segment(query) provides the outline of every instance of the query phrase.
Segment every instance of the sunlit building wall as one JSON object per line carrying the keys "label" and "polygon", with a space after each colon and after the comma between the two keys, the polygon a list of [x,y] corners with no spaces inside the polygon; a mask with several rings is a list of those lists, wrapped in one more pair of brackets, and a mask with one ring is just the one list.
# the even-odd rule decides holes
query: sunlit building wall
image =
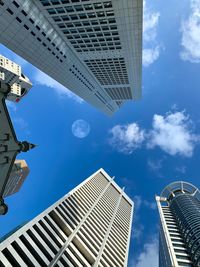
{"label": "sunlit building wall", "polygon": [[142,45],[142,25],[143,1],[139,0],[125,0],[121,1],[111,0],[40,0],[36,1],[32,0],[0,0],[0,42],[38,68],[50,76],[85,100],[106,113],[111,114],[120,108],[125,101],[140,98],[141,94]]}
{"label": "sunlit building wall", "polygon": [[2,242],[0,245],[0,266],[54,266],[58,267],[68,266],[103,267],[107,266],[120,267],[127,267],[129,245],[131,232],[133,209],[133,203],[125,193],[103,169],[99,170],[54,204]]}

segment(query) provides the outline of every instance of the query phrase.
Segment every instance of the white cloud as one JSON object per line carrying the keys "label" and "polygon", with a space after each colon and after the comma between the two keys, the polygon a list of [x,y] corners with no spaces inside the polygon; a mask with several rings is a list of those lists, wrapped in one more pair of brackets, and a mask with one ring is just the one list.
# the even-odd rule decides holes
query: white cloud
{"label": "white cloud", "polygon": [[179,166],[178,168],[177,166],[175,170],[180,173],[183,174],[187,173],[186,172],[186,166]]}
{"label": "white cloud", "polygon": [[182,36],[181,40],[181,44],[183,48],[180,54],[181,59],[189,61],[193,63],[199,63],[200,61],[200,1],[198,0],[191,0],[190,4],[191,6],[191,12],[188,19],[182,22],[181,29]]}
{"label": "white cloud", "polygon": [[191,122],[188,115],[187,117],[184,112],[176,112],[174,113],[169,113],[165,116],[155,114],[153,118],[153,129],[154,130],[150,131],[149,137],[148,144],[147,143],[148,148],[153,148],[156,146],[158,146],[167,153],[171,155],[180,155],[190,157],[193,155],[193,151],[196,143],[200,140],[198,136],[192,133],[191,126]]}
{"label": "white cloud", "polygon": [[156,208],[156,202],[150,202],[146,200],[144,200],[140,195],[136,195],[133,197],[134,207],[134,215],[132,231],[131,235],[131,239],[135,240],[138,243],[140,243],[142,235],[143,235],[144,231],[144,225],[141,223],[140,218],[139,211],[144,208],[142,207],[147,207],[148,209],[155,210]]}
{"label": "white cloud", "polygon": [[148,67],[150,65],[159,58],[160,50],[159,46],[157,46],[153,48],[143,49],[143,66]]}
{"label": "white cloud", "polygon": [[149,11],[151,10],[147,8],[146,2],[145,0],[143,5],[144,7],[143,25],[143,37],[144,41],[154,41],[156,39],[157,35],[157,30],[160,14],[159,12],[155,12]]}
{"label": "white cloud", "polygon": [[158,241],[155,239],[153,239],[152,242],[146,243],[143,250],[138,257],[138,258],[135,265],[134,263],[132,266],[137,267],[158,267]]}
{"label": "white cloud", "polygon": [[136,211],[140,210],[142,205],[153,210],[157,209],[156,208],[156,201],[150,202],[146,200],[142,199],[142,197],[138,195],[137,195],[133,197],[134,205]]}
{"label": "white cloud", "polygon": [[152,202],[151,202],[144,200],[143,203],[146,207],[152,210],[156,210],[157,208],[156,201]]}
{"label": "white cloud", "polygon": [[144,231],[144,227],[141,223],[140,220],[139,211],[142,205],[142,203],[143,201],[141,196],[137,195],[136,194],[133,198],[134,206],[134,214],[133,225],[132,229],[131,238],[137,241],[138,242],[140,242],[141,237]]}
{"label": "white cloud", "polygon": [[139,210],[141,208],[142,202],[142,197],[138,195],[134,196],[133,200],[134,198],[134,203],[135,209]]}
{"label": "white cloud", "polygon": [[133,124],[121,125],[117,125],[115,126],[109,131],[111,136],[109,140],[109,143],[120,152],[124,153],[125,154],[129,154],[133,153],[134,150],[140,147],[145,138],[144,135],[145,135],[143,130],[140,129],[137,123],[131,123]]}
{"label": "white cloud", "polygon": [[79,103],[82,103],[83,101],[82,99],[73,93],[65,87],[44,73],[38,70],[37,70],[35,74],[34,80],[39,84],[50,88],[54,89],[60,97],[62,97],[67,96],[67,97],[72,99]]}
{"label": "white cloud", "polygon": [[160,13],[151,11],[147,6],[146,1],[144,1],[144,5],[143,26],[143,39],[144,43],[143,56],[143,64],[146,68],[147,67],[157,60],[160,54],[160,45],[158,45],[157,36],[157,30],[159,21]]}
{"label": "white cloud", "polygon": [[17,129],[18,128],[24,133],[27,135],[30,135],[31,133],[29,129],[29,124],[28,126],[27,120],[26,122],[23,118],[19,117],[15,117],[13,120],[13,125],[14,123],[16,127],[17,125]]}
{"label": "white cloud", "polygon": [[[109,132],[111,136],[109,140],[109,144],[115,149],[120,152],[126,154],[132,154],[134,150],[140,148],[145,141],[148,149],[152,149],[156,147],[156,146],[172,156],[179,155],[187,157],[192,157],[195,146],[200,142],[200,135],[195,134],[193,124],[188,115],[186,115],[184,111],[180,112],[176,111],[173,112],[169,112],[164,116],[155,114],[153,117],[152,129],[148,130],[141,129],[137,123],[132,123],[125,125],[117,125],[112,128]],[[157,171],[162,167],[162,160],[158,160],[157,162],[150,160],[148,160],[147,164],[152,170]]]}
{"label": "white cloud", "polygon": [[147,161],[148,168],[149,167],[152,171],[157,172],[162,168],[162,164],[163,160],[162,159],[158,160],[154,160],[150,159]]}
{"label": "white cloud", "polygon": [[144,231],[144,226],[136,220],[134,220],[132,230],[131,239],[133,239],[137,241],[140,241],[142,235]]}

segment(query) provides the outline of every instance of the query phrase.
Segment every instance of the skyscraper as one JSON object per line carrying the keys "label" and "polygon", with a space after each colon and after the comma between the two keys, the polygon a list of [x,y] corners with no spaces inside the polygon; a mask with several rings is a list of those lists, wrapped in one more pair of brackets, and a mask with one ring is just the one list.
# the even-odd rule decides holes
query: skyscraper
{"label": "skyscraper", "polygon": [[0,265],[8,267],[13,266],[75,266],[85,266],[101,267],[105,266],[120,267],[126,267],[127,265],[133,210],[133,203],[125,193],[102,168],[95,173],[35,218],[2,242],[0,245]]}
{"label": "skyscraper", "polygon": [[3,193],[3,197],[6,197],[15,193],[19,191],[22,185],[29,173],[29,169],[27,164],[25,160],[15,160],[15,162],[14,164],[5,188]]}
{"label": "skyscraper", "polygon": [[32,0],[0,0],[0,42],[50,76],[82,98],[89,102],[106,113],[111,114],[120,108],[124,101],[134,99],[138,99],[141,95],[142,42],[142,23],[143,1],[139,0],[125,0],[121,1],[111,0],[40,0],[36,1]]}
{"label": "skyscraper", "polygon": [[161,195],[156,197],[160,218],[160,233],[159,256],[159,267],[176,267],[180,266],[195,267],[200,267],[200,190],[191,184],[184,182],[174,182],[166,187],[162,192]]}

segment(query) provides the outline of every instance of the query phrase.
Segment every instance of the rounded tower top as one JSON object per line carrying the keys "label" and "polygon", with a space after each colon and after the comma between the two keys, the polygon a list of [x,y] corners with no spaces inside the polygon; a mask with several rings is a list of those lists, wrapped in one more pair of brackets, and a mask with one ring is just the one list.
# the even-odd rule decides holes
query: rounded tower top
{"label": "rounded tower top", "polygon": [[170,201],[172,199],[176,196],[182,194],[189,194],[195,196],[200,202],[200,193],[199,189],[190,183],[182,181],[176,181],[178,182],[174,182],[165,187],[163,191],[161,193],[161,197],[166,199]]}

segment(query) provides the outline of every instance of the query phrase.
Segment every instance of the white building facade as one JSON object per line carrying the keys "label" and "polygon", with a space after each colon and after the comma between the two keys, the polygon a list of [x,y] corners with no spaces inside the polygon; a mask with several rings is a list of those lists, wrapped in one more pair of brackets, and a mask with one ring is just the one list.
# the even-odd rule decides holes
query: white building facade
{"label": "white building facade", "polygon": [[0,245],[0,266],[4,266],[8,267],[15,266],[52,266],[61,267],[65,266],[74,267],[84,266],[103,267],[127,267],[128,255],[133,212],[133,203],[125,193],[103,169],[100,169],[74,189],[42,213],[6,239]]}
{"label": "white building facade", "polygon": [[28,93],[32,86],[32,84],[28,78],[24,75],[20,66],[14,62],[7,58],[1,55],[0,56],[0,82],[7,84],[10,86],[10,91],[7,96],[7,100],[9,100],[15,102],[19,102],[21,99],[23,97]]}
{"label": "white building facade", "polygon": [[27,164],[25,160],[15,160],[10,176],[7,182],[2,196],[4,198],[11,195],[16,193],[19,191],[28,175],[30,171]]}
{"label": "white building facade", "polygon": [[200,265],[200,217],[200,191],[194,185],[184,182],[174,182],[166,187],[162,192],[161,195],[156,197],[160,218],[160,227],[159,250],[159,267],[177,267],[181,266],[190,267],[199,267]]}
{"label": "white building facade", "polygon": [[26,0],[0,0],[0,42],[21,56],[29,62],[53,78],[79,96],[107,114],[111,114],[120,108],[125,101],[140,98],[141,94],[142,45],[142,25],[143,1],[139,0]]}

